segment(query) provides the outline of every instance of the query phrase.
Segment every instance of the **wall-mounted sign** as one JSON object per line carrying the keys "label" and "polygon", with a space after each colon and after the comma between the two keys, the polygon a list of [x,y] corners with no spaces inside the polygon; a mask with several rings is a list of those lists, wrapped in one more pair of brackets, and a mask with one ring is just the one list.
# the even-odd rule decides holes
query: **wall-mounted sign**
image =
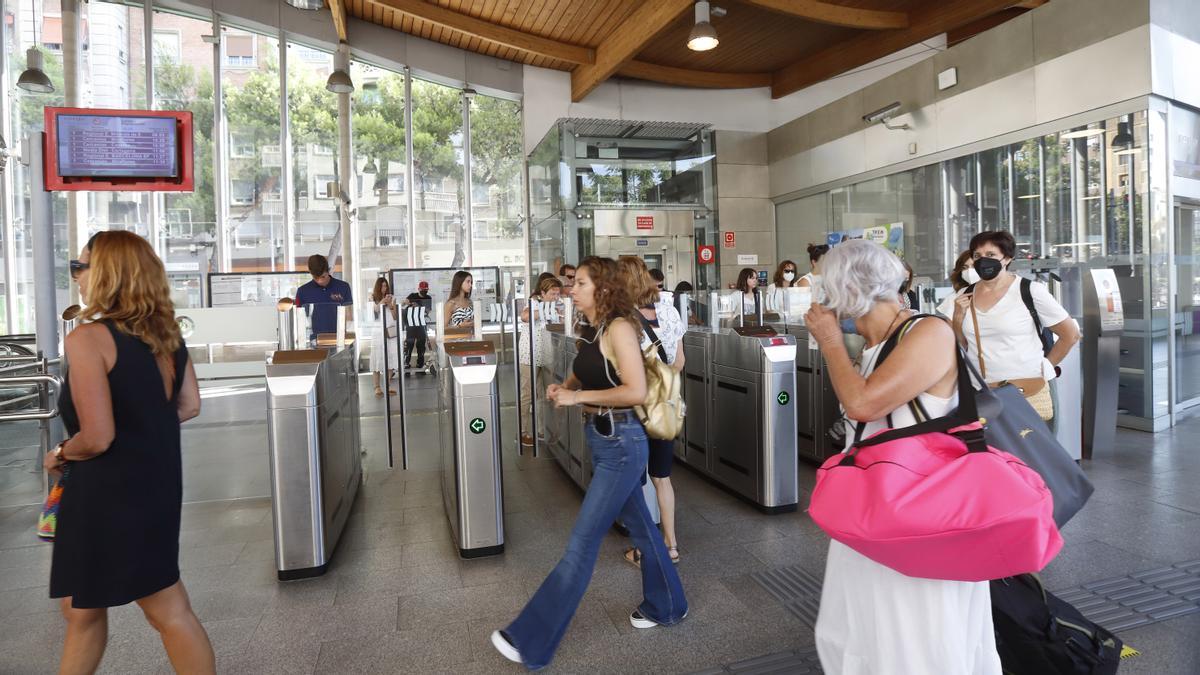
{"label": "wall-mounted sign", "polygon": [[742,265],[759,265],[758,256],[755,254],[739,254],[737,257],[737,264]]}
{"label": "wall-mounted sign", "polygon": [[645,216],[636,216],[636,230],[654,230],[654,217],[649,215]]}
{"label": "wall-mounted sign", "polygon": [[828,233],[827,242],[831,247],[848,240],[855,239],[865,239],[880,244],[899,257],[904,258],[904,225],[902,221],[873,227]]}
{"label": "wall-mounted sign", "polygon": [[702,245],[698,247],[698,263],[702,265],[711,264],[715,262],[715,246],[709,245]]}
{"label": "wall-mounted sign", "polygon": [[723,233],[723,242],[725,248],[734,248],[736,241],[736,233],[732,231],[727,231]]}
{"label": "wall-mounted sign", "polygon": [[637,247],[649,247],[649,239],[636,239],[635,243]]}

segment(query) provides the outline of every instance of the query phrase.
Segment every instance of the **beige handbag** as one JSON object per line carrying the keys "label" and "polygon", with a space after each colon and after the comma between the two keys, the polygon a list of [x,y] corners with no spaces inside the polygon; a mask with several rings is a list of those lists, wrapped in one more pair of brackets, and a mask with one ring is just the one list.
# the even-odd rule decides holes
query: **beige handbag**
{"label": "beige handbag", "polygon": [[[680,374],[665,362],[665,353],[657,336],[647,321],[639,315],[651,341],[643,353],[647,393],[645,404],[634,406],[634,411],[643,425],[648,437],[663,440],[674,440],[682,430],[686,411],[681,392],[682,383]],[[610,349],[606,349],[607,333],[602,338],[602,350],[607,358],[620,375],[618,364],[609,354],[616,354]]]}
{"label": "beige handbag", "polygon": [[[1043,421],[1049,421],[1053,419],[1055,411],[1050,390],[1045,379],[1040,377],[1014,379],[996,382],[988,382],[989,387],[996,388],[1009,384],[1017,388],[1038,414]],[[971,301],[971,312],[975,335],[975,339],[981,375],[987,382],[987,373],[982,350],[980,330],[973,295]]]}

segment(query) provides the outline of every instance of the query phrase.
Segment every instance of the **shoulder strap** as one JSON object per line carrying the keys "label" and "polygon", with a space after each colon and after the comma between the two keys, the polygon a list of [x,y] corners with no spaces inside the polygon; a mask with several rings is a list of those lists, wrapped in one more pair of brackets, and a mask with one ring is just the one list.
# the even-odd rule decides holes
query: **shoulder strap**
{"label": "shoulder strap", "polygon": [[1032,280],[1021,276],[1020,283],[1020,291],[1022,299],[1035,325],[1035,329],[1040,337],[1043,327],[1040,318],[1033,301],[1031,289],[1032,285]]}
{"label": "shoulder strap", "polygon": [[970,301],[971,315],[974,329],[978,360],[982,376],[986,378],[986,367],[982,351],[981,336],[973,294]]}
{"label": "shoulder strap", "polygon": [[654,330],[648,319],[638,311],[637,314],[647,335],[650,339],[653,345],[657,347],[658,354],[660,359],[664,364],[668,363],[666,352],[660,340]]}

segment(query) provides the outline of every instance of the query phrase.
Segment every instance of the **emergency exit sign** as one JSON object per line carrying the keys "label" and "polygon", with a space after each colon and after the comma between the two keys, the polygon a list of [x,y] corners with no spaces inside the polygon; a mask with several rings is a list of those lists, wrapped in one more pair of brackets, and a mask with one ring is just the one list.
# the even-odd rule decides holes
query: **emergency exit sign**
{"label": "emergency exit sign", "polygon": [[654,230],[654,217],[649,215],[644,216],[635,216],[636,230]]}

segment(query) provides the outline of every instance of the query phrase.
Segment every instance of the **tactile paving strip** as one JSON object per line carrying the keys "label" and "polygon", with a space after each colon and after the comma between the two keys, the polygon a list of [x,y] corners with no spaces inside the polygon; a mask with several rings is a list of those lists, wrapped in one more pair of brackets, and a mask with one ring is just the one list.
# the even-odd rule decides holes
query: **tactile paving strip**
{"label": "tactile paving strip", "polygon": [[1118,632],[1185,615],[1200,612],[1200,559],[1137,573],[1113,579],[1091,583],[1054,594],[1076,607],[1088,618],[1113,632]]}
{"label": "tactile paving strip", "polygon": [[818,613],[822,582],[819,578],[797,565],[752,574],[751,577],[787,609],[811,628],[815,628],[816,619]]}

